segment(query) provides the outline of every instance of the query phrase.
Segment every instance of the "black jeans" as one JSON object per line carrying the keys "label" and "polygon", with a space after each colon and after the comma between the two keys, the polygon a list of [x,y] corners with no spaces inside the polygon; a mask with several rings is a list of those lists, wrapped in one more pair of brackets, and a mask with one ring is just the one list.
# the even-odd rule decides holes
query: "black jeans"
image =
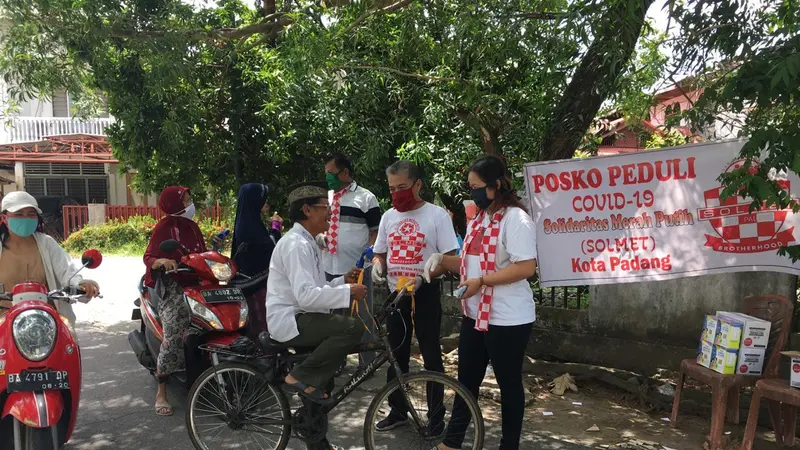
{"label": "black jeans", "polygon": [[[402,373],[408,373],[411,353],[412,328],[416,335],[424,363],[425,370],[444,373],[443,361],[440,344],[440,334],[442,314],[440,282],[436,281],[432,283],[423,283],[415,294],[415,313],[413,322],[411,315],[411,297],[407,296],[400,302],[398,312],[387,319],[388,338]],[[427,386],[428,417],[431,425],[436,426],[443,422],[445,414],[443,402],[443,386],[439,384]],[[409,408],[401,391],[397,390],[389,396],[389,403],[392,409],[390,415],[399,418],[406,418]],[[390,366],[387,372],[387,383],[396,378],[394,367]]]}
{"label": "black jeans", "polygon": [[[522,380],[522,366],[526,348],[532,329],[532,323],[515,326],[500,326],[490,325],[486,332],[481,332],[474,329],[476,323],[473,319],[465,317],[462,320],[459,343],[459,352],[458,379],[477,399],[488,363],[491,362],[501,393],[502,433],[500,450],[518,450],[521,436],[524,415],[525,395]],[[461,448],[470,419],[465,403],[460,397],[456,395],[452,415],[443,444],[452,448]]]}

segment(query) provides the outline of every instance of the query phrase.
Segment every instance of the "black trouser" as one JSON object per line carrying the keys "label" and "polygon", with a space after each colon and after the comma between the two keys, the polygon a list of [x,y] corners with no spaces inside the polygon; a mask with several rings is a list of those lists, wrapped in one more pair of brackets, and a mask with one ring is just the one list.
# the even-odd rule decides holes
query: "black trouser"
{"label": "black trouser", "polygon": [[[522,366],[533,323],[515,326],[498,326],[490,325],[486,332],[481,332],[474,329],[475,323],[474,319],[463,317],[461,326],[459,342],[459,352],[458,379],[477,399],[487,366],[490,361],[501,393],[502,433],[500,450],[519,450],[525,407],[525,394],[522,381]],[[462,398],[456,395],[452,415],[443,444],[452,448],[461,448],[465,433],[470,421],[469,412]]]}
{"label": "black trouser", "polygon": [[[440,343],[440,334],[442,314],[440,281],[428,284],[424,282],[414,295],[415,311],[413,323],[411,315],[412,299],[408,295],[401,300],[398,313],[391,315],[387,321],[388,338],[402,373],[408,373],[411,351],[412,327],[417,338],[424,363],[425,370],[444,373],[444,369]],[[445,413],[443,402],[443,384],[427,385],[427,396],[430,425],[435,426],[443,422]],[[406,418],[409,408],[401,391],[397,389],[388,399],[392,408],[391,415],[400,418]],[[391,365],[387,372],[387,383],[396,378],[395,368]]]}

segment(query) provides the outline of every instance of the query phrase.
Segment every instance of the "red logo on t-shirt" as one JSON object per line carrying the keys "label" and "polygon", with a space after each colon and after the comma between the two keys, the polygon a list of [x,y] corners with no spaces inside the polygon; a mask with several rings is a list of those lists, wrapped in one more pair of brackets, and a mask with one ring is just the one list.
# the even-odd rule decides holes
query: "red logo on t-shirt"
{"label": "red logo on t-shirt", "polygon": [[747,348],[748,347],[752,345],[752,339],[750,338],[746,338],[744,342],[744,344]]}
{"label": "red logo on t-shirt", "polygon": [[389,263],[393,265],[416,265],[423,262],[423,250],[426,246],[425,239],[425,234],[420,232],[420,227],[418,222],[410,218],[405,218],[397,226],[396,231],[388,234],[389,251]]}

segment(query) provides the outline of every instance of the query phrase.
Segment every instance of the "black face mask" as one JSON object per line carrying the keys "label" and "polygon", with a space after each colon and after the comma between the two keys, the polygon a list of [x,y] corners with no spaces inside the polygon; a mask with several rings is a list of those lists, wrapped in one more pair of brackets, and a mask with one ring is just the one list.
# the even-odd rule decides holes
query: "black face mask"
{"label": "black face mask", "polygon": [[487,187],[475,189],[471,189],[471,196],[477,207],[482,210],[485,210],[492,204],[493,200],[488,198],[487,193]]}

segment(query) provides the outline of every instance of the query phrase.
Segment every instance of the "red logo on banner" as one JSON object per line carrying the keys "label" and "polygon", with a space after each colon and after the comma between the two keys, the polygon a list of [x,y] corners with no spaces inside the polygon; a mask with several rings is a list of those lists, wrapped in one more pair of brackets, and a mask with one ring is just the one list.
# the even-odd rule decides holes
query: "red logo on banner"
{"label": "red logo on banner", "polygon": [[752,344],[752,339],[750,338],[746,338],[744,342],[744,344],[746,347],[750,347]]}
{"label": "red logo on banner", "polygon": [[[795,241],[793,234],[794,227],[783,228],[789,210],[764,209],[751,213],[750,208],[751,201],[733,195],[722,202],[721,198],[722,186],[704,192],[705,208],[698,209],[698,219],[708,221],[717,235],[705,234],[706,240],[705,246],[713,248],[716,252],[731,253],[756,253],[768,251],[774,251]],[[730,164],[724,173],[728,173],[743,167],[745,160],[739,159]],[[780,187],[790,193],[789,180],[777,180]],[[757,169],[758,161],[751,161],[751,173]]]}

